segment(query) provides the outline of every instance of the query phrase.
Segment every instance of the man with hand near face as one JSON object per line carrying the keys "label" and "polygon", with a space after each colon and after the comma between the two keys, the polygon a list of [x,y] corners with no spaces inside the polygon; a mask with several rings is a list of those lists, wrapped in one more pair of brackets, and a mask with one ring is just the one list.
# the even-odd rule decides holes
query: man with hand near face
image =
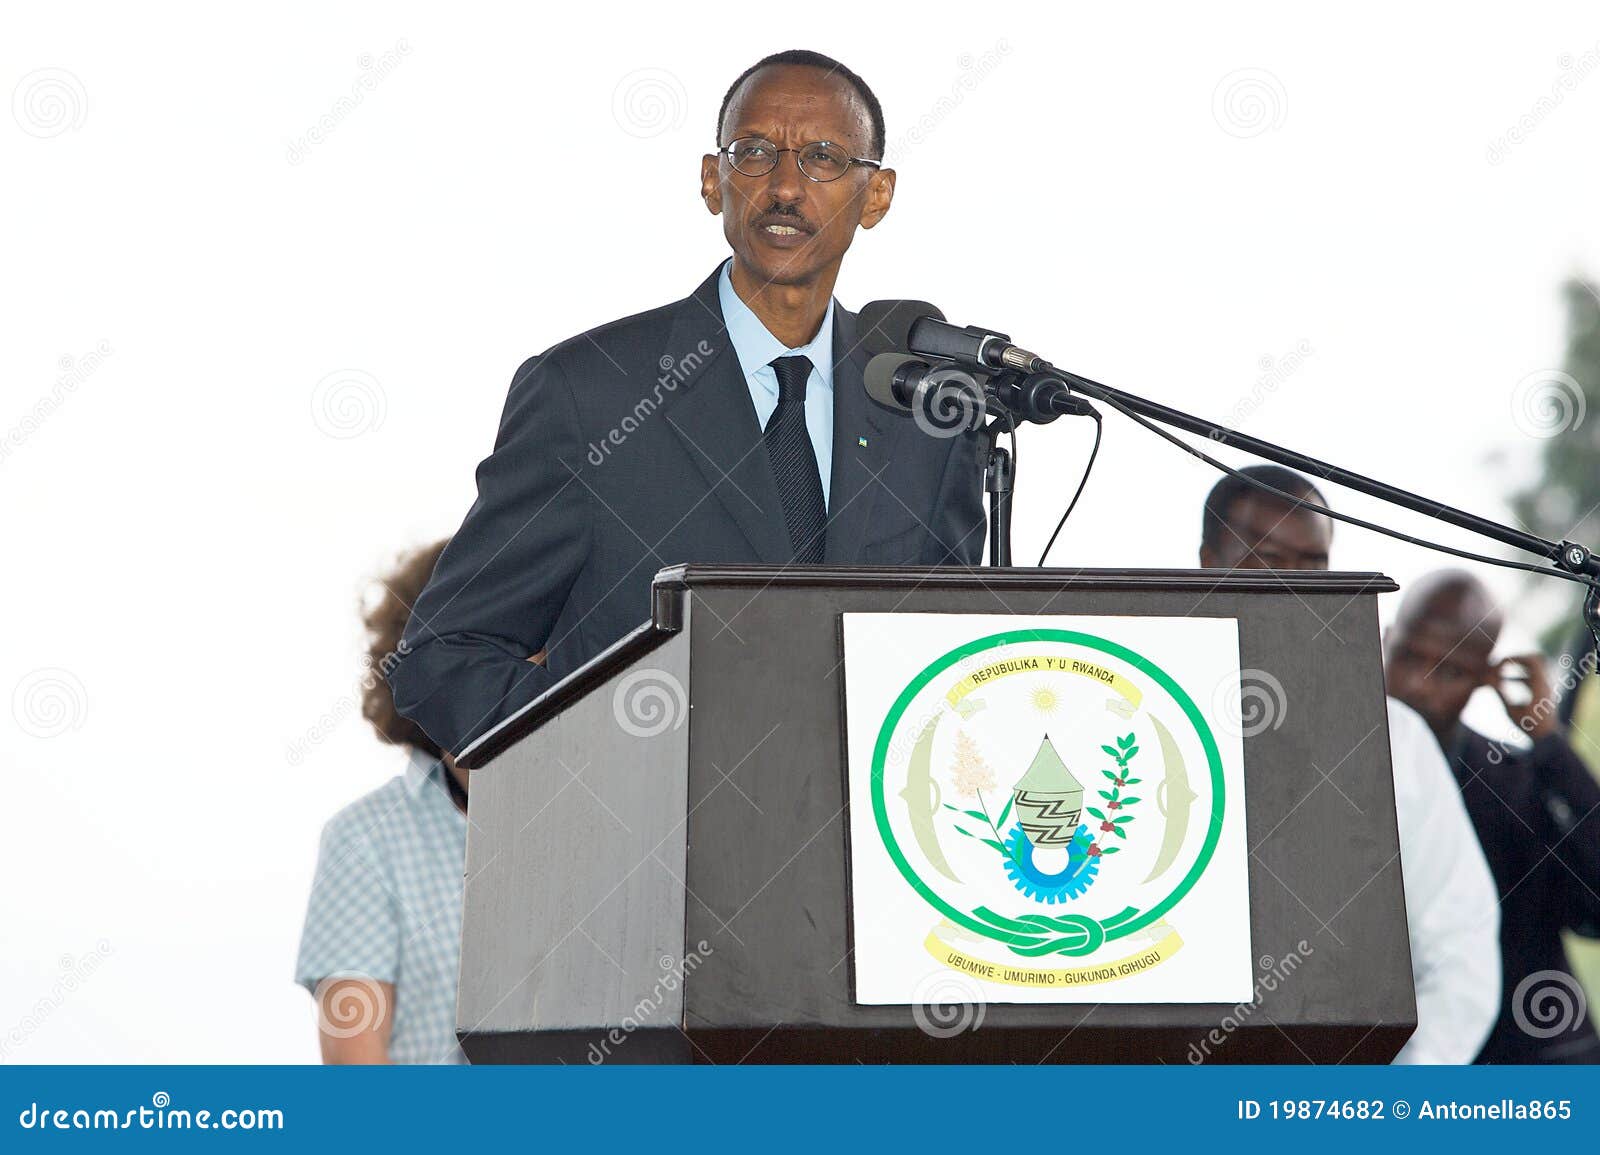
{"label": "man with hand near face", "polygon": [[[867,358],[852,315],[831,294],[856,230],[874,228],[890,210],[897,176],[882,164],[886,132],[878,100],[860,77],[820,53],[792,51],[765,58],[733,82],[718,117],[716,149],[700,160],[700,194],[733,251],[686,299],[582,333],[525,362],[512,381],[494,451],[477,469],[478,496],[415,606],[391,680],[398,709],[453,754],[649,618],[650,581],[659,568],[685,562],[902,565],[976,564],[984,542],[982,479],[975,433],[936,439],[867,397],[862,379]],[[543,649],[545,665],[524,661]]]}
{"label": "man with hand near face", "polygon": [[[1600,788],[1560,730],[1556,699],[1539,654],[1491,660],[1502,626],[1501,612],[1485,587],[1465,571],[1445,570],[1428,574],[1409,588],[1385,640],[1385,668],[1389,691],[1421,713],[1445,750],[1495,878],[1500,897],[1505,986],[1499,1018],[1478,1060],[1508,1063],[1600,1063],[1600,1043],[1564,951],[1561,935],[1564,928],[1592,938],[1600,932]],[[1480,685],[1494,688],[1512,721],[1532,740],[1529,749],[1516,750],[1479,734],[1460,721],[1468,700]]]}

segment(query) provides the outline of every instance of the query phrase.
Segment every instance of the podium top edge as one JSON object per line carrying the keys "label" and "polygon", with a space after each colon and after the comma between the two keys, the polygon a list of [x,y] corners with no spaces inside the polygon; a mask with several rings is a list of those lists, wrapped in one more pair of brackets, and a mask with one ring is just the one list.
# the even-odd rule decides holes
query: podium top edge
{"label": "podium top edge", "polygon": [[906,586],[920,589],[969,586],[990,589],[1058,589],[1068,585],[1085,589],[1189,589],[1328,594],[1377,594],[1397,591],[1400,586],[1383,573],[1356,571],[1053,568],[1017,567],[885,567],[699,563],[670,566],[657,572],[653,582],[656,591],[678,591],[700,586],[835,586],[843,588],[891,588]]}
{"label": "podium top edge", "polygon": [[861,567],[698,563],[671,566],[658,571],[652,583],[651,618],[470,743],[456,757],[461,767],[476,770],[610,677],[651,652],[682,628],[684,600],[690,589],[728,587],[940,590],[968,588],[987,591],[1059,590],[1069,587],[1080,590],[1241,592],[1353,596],[1397,591],[1399,587],[1389,576],[1374,572],[1253,570],[948,567]]}

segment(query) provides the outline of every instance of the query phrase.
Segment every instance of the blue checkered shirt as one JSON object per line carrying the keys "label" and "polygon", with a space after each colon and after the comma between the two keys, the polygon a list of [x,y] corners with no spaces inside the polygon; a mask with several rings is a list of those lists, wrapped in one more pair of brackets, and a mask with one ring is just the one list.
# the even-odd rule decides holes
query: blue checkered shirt
{"label": "blue checkered shirt", "polygon": [[295,972],[296,981],[314,993],[319,982],[331,977],[366,977],[395,984],[390,1056],[395,1063],[465,1063],[454,1035],[467,820],[448,795],[442,762],[414,750],[405,773],[343,808],[325,825]]}

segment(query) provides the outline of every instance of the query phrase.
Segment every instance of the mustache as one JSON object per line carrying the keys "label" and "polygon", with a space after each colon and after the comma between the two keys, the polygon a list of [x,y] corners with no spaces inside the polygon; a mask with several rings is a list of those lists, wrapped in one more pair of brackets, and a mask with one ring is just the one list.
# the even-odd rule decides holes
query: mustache
{"label": "mustache", "polygon": [[774,223],[787,225],[809,233],[814,233],[816,228],[795,205],[775,203],[759,214],[752,221],[752,226],[758,229]]}

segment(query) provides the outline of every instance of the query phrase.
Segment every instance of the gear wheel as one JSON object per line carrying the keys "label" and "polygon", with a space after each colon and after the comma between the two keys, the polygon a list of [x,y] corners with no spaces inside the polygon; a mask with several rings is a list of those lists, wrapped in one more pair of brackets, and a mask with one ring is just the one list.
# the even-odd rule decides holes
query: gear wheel
{"label": "gear wheel", "polygon": [[1080,896],[1091,886],[1099,872],[1099,863],[1087,853],[1091,842],[1086,825],[1079,825],[1068,848],[1068,863],[1059,873],[1046,874],[1034,867],[1033,858],[1034,849],[1019,825],[1014,826],[1007,838],[1006,872],[1015,887],[1027,897],[1049,904],[1062,903]]}

